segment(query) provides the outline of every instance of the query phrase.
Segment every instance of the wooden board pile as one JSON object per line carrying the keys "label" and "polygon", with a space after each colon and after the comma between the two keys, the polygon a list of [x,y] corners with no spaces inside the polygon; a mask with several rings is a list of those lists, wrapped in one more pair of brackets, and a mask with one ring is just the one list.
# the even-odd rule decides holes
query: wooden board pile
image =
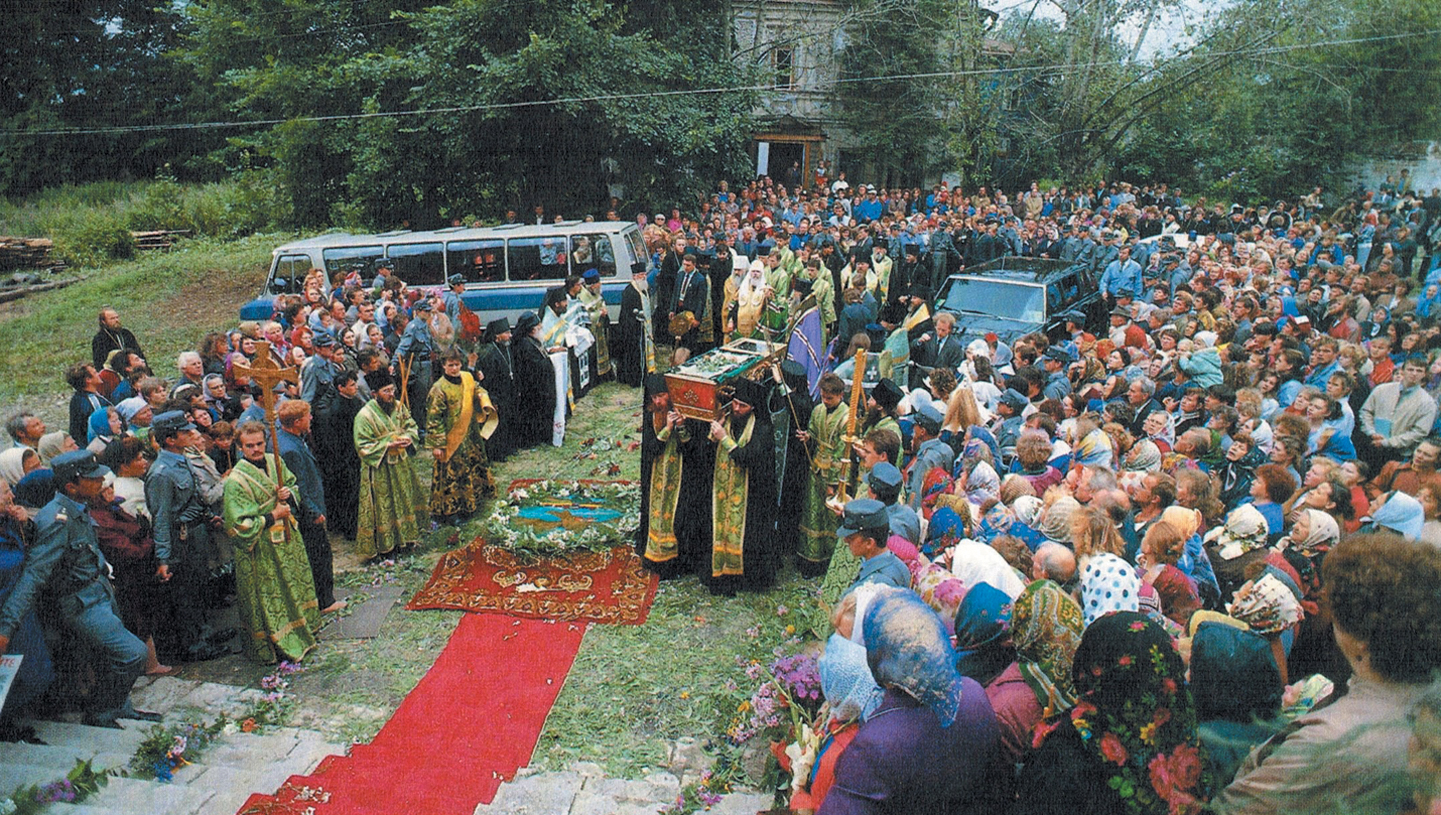
{"label": "wooden board pile", "polygon": [[22,269],[44,269],[59,265],[50,258],[54,243],[48,238],[28,238],[0,236],[0,271],[6,271]]}
{"label": "wooden board pile", "polygon": [[168,250],[173,247],[174,239],[190,235],[190,230],[155,230],[153,231],[132,231],[131,234],[135,241],[136,248],[140,250]]}

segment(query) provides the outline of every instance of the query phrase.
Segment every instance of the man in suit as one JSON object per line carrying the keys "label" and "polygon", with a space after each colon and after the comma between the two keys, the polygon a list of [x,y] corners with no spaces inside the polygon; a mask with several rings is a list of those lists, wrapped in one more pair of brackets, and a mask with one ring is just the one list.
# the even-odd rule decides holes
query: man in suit
{"label": "man in suit", "polygon": [[280,427],[276,437],[278,450],[286,466],[295,475],[300,509],[299,527],[309,563],[319,606],[323,613],[339,611],[347,604],[334,598],[333,559],[326,528],[325,494],[319,465],[305,438],[311,432],[312,414],[310,405],[302,400],[289,400],[277,409]]}
{"label": "man in suit", "polygon": [[950,312],[943,311],[934,316],[934,335],[927,333],[912,345],[912,360],[923,370],[942,368],[956,371],[965,359],[965,347],[962,341],[954,335],[955,315]]}

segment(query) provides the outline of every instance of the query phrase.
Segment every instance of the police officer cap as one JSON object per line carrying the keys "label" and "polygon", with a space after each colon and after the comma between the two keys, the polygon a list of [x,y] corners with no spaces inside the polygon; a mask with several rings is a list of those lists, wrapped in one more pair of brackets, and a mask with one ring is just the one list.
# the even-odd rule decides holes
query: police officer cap
{"label": "police officer cap", "polygon": [[72,482],[79,478],[102,478],[111,471],[108,468],[99,464],[94,453],[85,449],[81,449],[60,454],[51,460],[50,464],[56,484],[64,484]]}
{"label": "police officer cap", "polygon": [[893,408],[904,398],[904,394],[900,387],[889,378],[882,378],[873,388],[871,395],[881,407],[888,410]]}
{"label": "police officer cap", "polygon": [[1060,315],[1063,320],[1081,325],[1085,323],[1085,314],[1077,310],[1069,310],[1064,312]]}
{"label": "police officer cap", "polygon": [[939,434],[944,418],[940,411],[932,404],[922,405],[912,416],[916,424],[933,434]]}
{"label": "police officer cap", "polygon": [[1070,355],[1063,349],[1058,346],[1049,346],[1043,355],[1047,358],[1064,364],[1071,362]]}
{"label": "police officer cap", "polygon": [[448,284],[452,286],[462,285],[466,282],[464,276],[460,274],[452,274],[447,280]]}
{"label": "police officer cap", "polygon": [[412,310],[416,312],[427,312],[432,310],[432,305],[428,297],[423,297],[416,302],[412,307]]}
{"label": "police officer cap", "polygon": [[175,410],[162,413],[153,418],[152,426],[157,431],[164,433],[176,433],[196,429],[196,425],[191,422],[184,411]]}
{"label": "police officer cap", "polygon": [[845,538],[864,530],[889,529],[889,517],[885,505],[878,500],[866,498],[851,501],[846,504],[842,523],[837,532],[838,538]]}
{"label": "police officer cap", "polygon": [[1135,294],[1134,291],[1129,288],[1119,288],[1116,293],[1116,297],[1121,298],[1129,298],[1134,299]]}
{"label": "police officer cap", "polygon": [[592,284],[600,280],[600,274],[597,269],[591,268],[584,271],[582,275],[582,280],[587,284]]}
{"label": "police officer cap", "polygon": [[1018,391],[1014,389],[1007,389],[1000,398],[1000,401],[1010,407],[1018,413],[1025,408],[1028,401],[1026,397]]}
{"label": "police officer cap", "polygon": [[873,492],[877,490],[888,492],[898,491],[902,483],[902,474],[894,465],[888,462],[879,462],[871,470],[867,480]]}
{"label": "police officer cap", "polygon": [[316,331],[312,339],[312,344],[317,348],[330,347],[336,344],[334,337],[330,333],[323,331]]}

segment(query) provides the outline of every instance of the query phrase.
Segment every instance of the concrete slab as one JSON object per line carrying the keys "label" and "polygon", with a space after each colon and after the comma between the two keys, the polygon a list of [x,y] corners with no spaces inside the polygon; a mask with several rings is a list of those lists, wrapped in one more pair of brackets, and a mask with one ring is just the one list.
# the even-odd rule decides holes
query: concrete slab
{"label": "concrete slab", "polygon": [[320,632],[319,639],[323,641],[346,639],[368,639],[376,637],[389,612],[402,597],[402,588],[395,584],[387,584],[366,589],[367,598],[352,608],[347,608],[343,616],[330,620]]}
{"label": "concrete slab", "polygon": [[574,772],[554,772],[538,774],[502,784],[490,805],[482,804],[475,809],[475,815],[568,815],[581,788],[583,778]]}

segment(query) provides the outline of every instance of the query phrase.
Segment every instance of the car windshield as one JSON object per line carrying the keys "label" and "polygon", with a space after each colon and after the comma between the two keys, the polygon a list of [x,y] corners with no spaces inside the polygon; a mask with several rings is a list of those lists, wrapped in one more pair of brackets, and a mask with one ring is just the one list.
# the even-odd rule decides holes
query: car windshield
{"label": "car windshield", "polygon": [[1044,287],[1005,280],[964,277],[955,277],[950,280],[944,295],[945,308],[962,313],[986,314],[1010,320],[1032,323],[1044,322],[1045,316]]}

